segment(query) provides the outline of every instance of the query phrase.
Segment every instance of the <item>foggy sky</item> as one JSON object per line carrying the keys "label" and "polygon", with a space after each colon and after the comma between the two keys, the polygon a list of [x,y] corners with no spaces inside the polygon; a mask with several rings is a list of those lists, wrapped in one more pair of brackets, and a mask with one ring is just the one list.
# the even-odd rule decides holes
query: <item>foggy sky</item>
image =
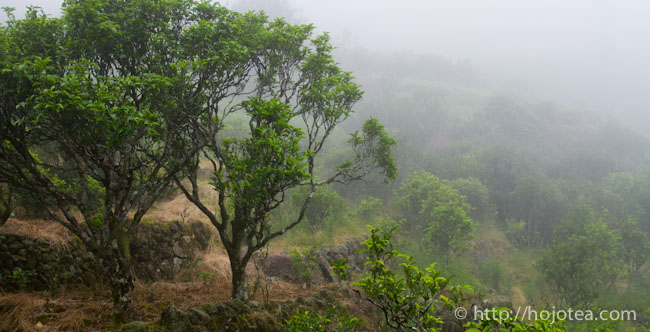
{"label": "foggy sky", "polygon": [[640,120],[650,124],[650,1],[638,0],[465,0],[408,1],[366,0],[342,1],[293,0],[294,7],[300,8],[301,15],[327,30],[342,42],[360,44],[377,51],[400,50],[435,53],[458,60],[467,59],[478,69],[506,83],[508,87],[534,91],[541,96],[560,99],[564,102],[607,111],[613,114],[631,116],[628,122],[638,125]]}
{"label": "foggy sky", "polygon": [[[340,48],[351,47],[365,48],[378,52],[398,52],[434,53],[457,61],[468,60],[474,68],[494,78],[494,84],[536,93],[541,96],[617,114],[635,124],[650,125],[650,1],[644,0],[410,0],[397,1],[379,0],[284,0],[293,6],[301,21],[314,23],[321,31],[331,31],[334,44]],[[60,5],[58,0],[0,0],[0,5],[17,7],[16,15],[21,18],[24,5],[31,4],[43,7],[47,13],[56,14]]]}

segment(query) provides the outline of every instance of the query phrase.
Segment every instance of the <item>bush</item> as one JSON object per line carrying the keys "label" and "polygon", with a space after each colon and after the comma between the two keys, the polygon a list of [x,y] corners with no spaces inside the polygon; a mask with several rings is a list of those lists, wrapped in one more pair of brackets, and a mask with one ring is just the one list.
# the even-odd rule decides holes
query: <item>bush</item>
{"label": "bush", "polygon": [[505,233],[506,237],[514,246],[521,247],[525,246],[526,242],[525,226],[527,226],[523,220],[518,221],[511,218],[506,220],[505,227]]}
{"label": "bush", "polygon": [[[383,311],[386,324],[397,331],[439,331],[442,326],[441,313],[443,309],[450,309],[461,300],[464,292],[471,289],[468,285],[448,287],[450,282],[440,275],[441,271],[435,269],[435,263],[423,270],[414,265],[412,257],[401,253],[394,249],[391,239],[394,228],[385,233],[381,230],[368,226],[371,231],[370,238],[363,242],[365,249],[360,250],[367,253],[368,274],[359,281],[351,284],[360,290],[353,289],[373,305]],[[347,280],[349,266],[343,261],[337,261],[333,265],[334,274],[342,280]],[[399,266],[402,271],[396,272],[390,269],[395,260],[400,260]]]}
{"label": "bush", "polygon": [[365,220],[375,217],[380,216],[384,207],[383,203],[380,199],[375,197],[370,196],[363,200],[362,200],[357,211],[357,215],[362,218],[367,219]]}
{"label": "bush", "polygon": [[9,281],[13,284],[14,287],[20,290],[24,290],[31,281],[31,278],[33,274],[31,270],[24,270],[18,267],[13,270],[11,275],[8,276]]}
{"label": "bush", "polygon": [[[312,230],[320,229],[323,225],[326,219],[334,219],[340,216],[344,209],[344,201],[337,192],[327,187],[323,187],[318,189],[309,203],[305,212],[305,216]],[[309,193],[310,191],[308,187],[303,187],[294,191],[291,198],[294,206],[296,207],[300,207]]]}
{"label": "bush", "polygon": [[293,269],[300,274],[302,280],[308,288],[311,288],[311,284],[314,273],[314,270],[316,266],[316,257],[315,250],[312,248],[308,249],[301,253],[295,247],[291,254],[291,260]]}
{"label": "bush", "polygon": [[316,313],[301,309],[300,308],[298,314],[293,316],[287,321],[282,329],[282,332],[355,332],[359,326],[359,320],[349,315],[345,309],[337,306],[333,306],[323,315],[316,314]]}
{"label": "bush", "polygon": [[563,321],[557,321],[552,318],[548,320],[543,320],[539,319],[531,322],[524,321],[521,317],[514,317],[510,308],[500,307],[496,308],[492,308],[488,314],[485,314],[479,322],[469,322],[464,326],[468,328],[465,332],[503,331],[516,332],[565,332],[566,330]]}

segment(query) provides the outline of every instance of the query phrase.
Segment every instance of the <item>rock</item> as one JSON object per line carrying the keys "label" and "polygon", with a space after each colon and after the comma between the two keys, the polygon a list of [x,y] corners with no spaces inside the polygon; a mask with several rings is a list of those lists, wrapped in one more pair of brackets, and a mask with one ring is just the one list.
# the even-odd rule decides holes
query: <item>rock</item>
{"label": "rock", "polygon": [[236,298],[231,301],[230,306],[236,313],[241,314],[247,314],[251,312],[251,307],[246,303],[239,299]]}
{"label": "rock", "polygon": [[165,326],[168,332],[184,332],[190,330],[191,327],[190,316],[188,313],[172,305],[164,310],[161,315],[161,325]]}
{"label": "rock", "polygon": [[204,223],[200,222],[195,222],[190,225],[190,230],[192,235],[197,242],[200,250],[205,250],[209,245],[212,233],[211,233],[209,228]]}
{"label": "rock", "polygon": [[192,325],[205,325],[207,324],[211,321],[211,317],[204,311],[200,309],[194,308],[193,308],[189,310],[190,317],[190,321]]}
{"label": "rock", "polygon": [[291,261],[291,256],[286,253],[280,253],[269,256],[266,260],[265,268],[264,270],[266,275],[270,277],[276,277],[284,281],[292,282],[296,283],[301,281],[301,276],[293,268]]}
{"label": "rock", "polygon": [[147,332],[147,324],[141,321],[133,321],[133,322],[126,324],[122,325],[121,330],[123,332]]}
{"label": "rock", "polygon": [[248,302],[248,306],[254,309],[258,309],[262,307],[260,303],[256,301],[252,300]]}
{"label": "rock", "polygon": [[321,253],[320,252],[317,256],[317,263],[320,271],[325,282],[338,282],[338,278],[332,275],[331,265],[327,260],[325,256]]}
{"label": "rock", "polygon": [[176,257],[181,258],[186,258],[190,255],[187,252],[187,251],[180,243],[176,242],[173,246],[173,252]]}
{"label": "rock", "polygon": [[210,304],[202,306],[201,310],[205,312],[211,316],[217,317],[222,316],[228,316],[234,314],[234,310],[231,307],[226,305],[222,303],[213,303],[215,304]]}
{"label": "rock", "polygon": [[14,242],[9,245],[9,250],[12,251],[16,252],[22,248],[23,246],[21,242]]}

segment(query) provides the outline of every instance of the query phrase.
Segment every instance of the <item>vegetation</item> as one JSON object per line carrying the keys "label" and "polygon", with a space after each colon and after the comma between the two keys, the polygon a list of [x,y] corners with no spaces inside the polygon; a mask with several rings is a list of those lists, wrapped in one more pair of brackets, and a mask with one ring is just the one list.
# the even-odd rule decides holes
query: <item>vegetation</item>
{"label": "vegetation", "polygon": [[[317,178],[315,163],[332,131],[351,114],[353,106],[363,95],[349,72],[342,71],[331,57],[332,47],[326,34],[311,38],[313,26],[303,25],[293,26],[279,19],[268,23],[263,15],[250,14],[243,16],[244,21],[231,23],[241,31],[256,31],[254,35],[234,36],[235,53],[242,52],[243,58],[231,65],[239,86],[243,87],[254,83],[254,96],[243,101],[230,103],[231,107],[217,108],[221,103],[244,94],[244,90],[223,90],[207,102],[216,109],[196,125],[195,146],[206,146],[186,167],[184,179],[177,175],[175,182],[189,200],[205,214],[216,228],[229,256],[232,271],[233,297],[246,301],[248,297],[246,266],[254,253],[302,222],[318,188],[333,183],[345,183],[363,178],[377,169],[388,182],[398,176],[391,149],[396,143],[375,118],[364,122],[362,131],[352,133],[349,141],[353,154],[352,159],[344,161],[337,166],[332,175],[321,181]],[[299,186],[307,186],[310,192],[304,197],[296,219],[277,229],[272,229],[267,215],[282,204],[289,190]],[[210,184],[217,193],[218,211],[211,210],[199,195],[201,184],[198,180],[201,157],[209,161],[214,178]],[[249,131],[244,138],[222,137],[218,132],[229,115],[243,112],[248,119]],[[215,52],[224,52],[218,45],[211,45]],[[296,121],[301,122],[302,128],[292,125]],[[222,25],[215,25],[212,29],[221,29]],[[244,28],[238,24],[253,24]]]}
{"label": "vegetation", "polygon": [[[435,269],[435,263],[423,270],[414,265],[412,257],[405,255],[394,249],[391,239],[394,228],[385,233],[381,230],[370,227],[371,233],[370,238],[363,243],[366,247],[361,250],[367,254],[368,275],[350,285],[360,287],[358,291],[364,298],[381,311],[387,325],[398,331],[439,331],[443,322],[440,317],[442,310],[452,308],[461,298],[463,292],[472,289],[467,285],[462,287],[454,286],[448,288],[450,282],[440,275],[440,271]],[[332,267],[338,277],[343,280],[347,280],[349,267],[344,260]],[[402,259],[403,263],[399,263],[400,273],[388,268],[396,264],[395,259]],[[445,290],[451,291],[451,297],[447,294],[443,294]]]}
{"label": "vegetation", "polygon": [[[115,2],[67,1],[62,19],[50,19],[31,8],[25,20],[11,20],[2,30],[2,156],[0,182],[22,189],[46,204],[50,218],[55,219],[84,241],[88,249],[104,260],[105,274],[111,278],[116,317],[124,321],[131,315],[133,280],[130,269],[129,234],[134,232],[145,213],[173,181],[211,220],[228,251],[233,271],[233,296],[247,300],[245,268],[252,254],[302,221],[307,206],[318,186],[362,178],[375,167],[382,168],[388,180],[397,175],[390,149],[395,143],[376,120],[369,120],[361,133],[354,133],[350,141],[356,152],[354,159],[341,165],[331,177],[321,183],[314,178],[314,161],[334,127],[348,116],[361,93],[347,72],[340,71],[331,58],[327,34],[311,39],[312,26],[291,26],[280,20],[268,22],[262,14],[237,14],[215,4],[184,2],[154,2],[143,0],[124,6]],[[282,202],[286,190],[302,184],[311,186],[297,221],[272,233],[265,216]],[[220,208],[219,218],[204,205],[198,195],[197,170],[200,155],[212,162]],[[243,139],[217,137],[227,114],[244,113],[250,120],[250,137]],[[238,102],[229,108],[221,108],[222,102],[241,96],[251,76],[256,78],[256,96]],[[294,117],[304,119],[306,133],[289,123]],[[298,70],[300,78],[288,74]],[[306,148],[299,146],[304,136]],[[186,176],[190,184],[180,181]],[[62,49],[55,45],[70,45]]]}
{"label": "vegetation", "polygon": [[301,277],[303,282],[306,284],[307,288],[311,288],[312,279],[314,275],[314,269],[316,266],[316,255],[313,249],[308,249],[304,252],[300,252],[295,249],[291,254],[291,258],[292,268],[298,272]]}
{"label": "vegetation", "polygon": [[329,308],[323,316],[316,313],[301,309],[299,311],[296,315],[292,316],[286,323],[281,332],[304,332],[308,331],[323,332],[351,332],[358,331],[359,324],[359,320],[349,315],[343,308],[336,306]]}
{"label": "vegetation", "polygon": [[[204,107],[188,100],[209,92],[187,80],[187,74],[206,75],[217,73],[217,68],[191,67],[198,50],[183,35],[181,27],[198,23],[198,17],[185,21],[178,18],[205,13],[205,6],[167,2],[155,6],[149,1],[135,1],[125,7],[114,2],[67,1],[61,19],[48,18],[32,7],[23,21],[11,18],[1,30],[2,53],[0,57],[2,93],[0,182],[22,189],[41,202],[41,208],[83,241],[87,248],[103,261],[104,272],[110,279],[116,318],[127,320],[132,312],[133,278],[130,265],[129,237],[150,207],[173,181],[173,177],[202,147],[187,140],[191,122],[204,112]],[[178,43],[165,43],[171,40],[183,41]],[[127,12],[139,15],[122,15]]]}
{"label": "vegetation", "polygon": [[[211,2],[188,0],[64,0],[61,17],[51,17],[31,6],[23,19],[15,17],[11,8],[0,28],[0,231],[35,236],[56,226],[57,244],[78,240],[98,263],[96,273],[104,277],[117,321],[156,320],[165,306],[188,301],[186,307],[231,299],[237,304],[260,298],[249,292],[247,267],[254,258],[258,281],[264,279],[264,301],[320,292],[310,281],[323,268],[314,256],[321,245],[335,246],[360,237],[367,260],[364,271],[357,271],[358,260],[334,264],[335,273],[373,309],[354,317],[341,308],[306,307],[273,320],[287,331],[356,331],[377,310],[387,329],[437,331],[462,299],[547,308],[629,309],[644,317],[638,321],[594,322],[499,321],[492,319],[467,323],[466,331],[630,331],[650,328],[644,320],[650,313],[650,138],[607,117],[503,89],[494,89],[468,65],[433,55],[389,54],[344,46],[335,50],[329,35],[302,21],[287,1],[239,0],[232,8],[268,8],[268,12],[239,12]],[[180,280],[203,292],[186,293],[181,283],[150,285],[135,281],[131,239],[143,222],[159,222],[152,211],[179,216],[182,223],[200,219],[217,229],[207,255],[187,269],[172,261]],[[274,287],[275,279],[266,275],[266,256],[295,248],[290,259],[308,289]],[[23,311],[0,308],[0,316],[11,311],[12,326],[1,330],[29,330],[52,317],[34,318],[29,313],[55,311],[44,294],[23,295],[40,298]],[[40,276],[34,266],[0,266],[1,299],[9,288],[27,291]],[[85,330],[110,326],[100,318],[66,330]],[[108,293],[73,289],[95,299],[98,308]],[[55,277],[45,283],[67,296]],[[185,256],[182,249],[169,247],[175,257]],[[171,212],[170,205],[184,206],[183,212]],[[161,287],[170,287],[162,295],[152,294]],[[0,243],[0,251],[13,244]],[[21,299],[7,294],[12,303]]]}
{"label": "vegetation", "polygon": [[467,243],[476,227],[476,223],[468,215],[472,207],[467,202],[466,197],[462,195],[445,180],[441,180],[430,173],[424,172],[412,173],[396,194],[400,197],[399,202],[403,210],[407,212],[406,226],[414,229],[418,228],[424,232],[423,247],[429,252],[446,256],[461,253],[466,247]]}
{"label": "vegetation", "polygon": [[478,322],[469,322],[465,327],[469,327],[465,332],[501,331],[520,332],[562,332],[567,331],[562,321],[557,321],[553,318],[546,320],[540,319],[530,322],[524,321],[523,319],[512,317],[502,319],[499,317],[506,317],[505,315],[501,315],[501,313],[511,313],[511,308],[493,308],[494,315],[486,315],[483,319]]}

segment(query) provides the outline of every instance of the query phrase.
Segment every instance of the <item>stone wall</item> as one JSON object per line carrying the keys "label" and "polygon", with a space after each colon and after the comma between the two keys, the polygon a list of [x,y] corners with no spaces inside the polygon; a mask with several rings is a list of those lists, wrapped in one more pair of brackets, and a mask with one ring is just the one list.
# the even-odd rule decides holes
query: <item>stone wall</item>
{"label": "stone wall", "polygon": [[145,224],[140,227],[134,241],[132,241],[131,252],[135,262],[135,272],[140,279],[148,281],[173,279],[178,270],[195,262],[200,251],[207,249],[212,234],[209,228],[204,223],[198,222],[188,223],[172,222],[170,223],[161,223]]}
{"label": "stone wall", "polygon": [[[62,285],[83,284],[87,285],[101,280],[101,274],[96,267],[94,256],[86,250],[79,240],[75,239],[61,245],[53,245],[42,240],[21,235],[0,233],[0,288],[7,290],[23,289],[28,290],[40,290],[55,289]],[[173,222],[171,223],[143,223],[131,244],[131,251],[134,262],[134,269],[138,278],[145,281],[172,279],[179,270],[196,260],[199,252],[206,249],[211,237],[210,228],[201,222],[188,223]]]}
{"label": "stone wall", "polygon": [[99,280],[101,274],[95,273],[95,261],[92,255],[86,252],[79,241],[72,241],[64,245],[53,245],[40,239],[31,238],[20,235],[10,234],[0,234],[0,288],[7,290],[23,289],[28,290],[36,290],[55,289],[64,284],[89,283]]}

